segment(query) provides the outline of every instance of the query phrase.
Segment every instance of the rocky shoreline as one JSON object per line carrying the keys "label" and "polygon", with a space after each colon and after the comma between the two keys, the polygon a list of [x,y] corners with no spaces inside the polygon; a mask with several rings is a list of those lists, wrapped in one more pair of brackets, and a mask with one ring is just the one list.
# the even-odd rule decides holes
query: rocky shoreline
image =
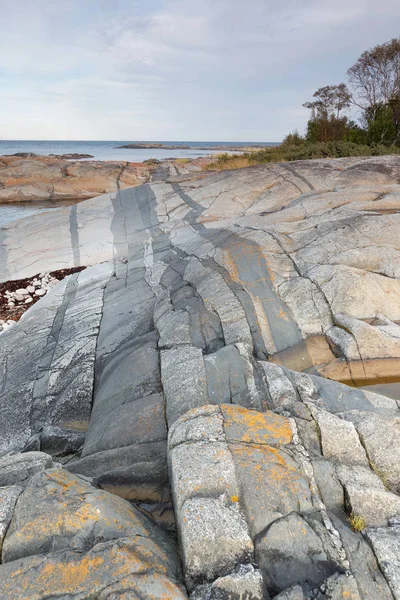
{"label": "rocky shoreline", "polygon": [[195,171],[200,171],[212,160],[206,158],[178,160],[171,159],[162,161],[152,160],[141,163],[121,161],[98,161],[86,160],[87,155],[57,155],[44,156],[31,153],[22,153],[11,156],[0,156],[0,203],[56,200],[87,199],[103,194],[116,192],[121,189],[146,183],[159,178],[161,172],[166,179],[170,175],[185,174]]}
{"label": "rocky shoreline", "polygon": [[78,267],[71,269],[63,269],[49,273],[40,273],[31,278],[16,280],[0,283],[0,333],[19,320],[32,304],[38,301],[44,296],[60,281],[67,276],[84,269],[84,267]]}
{"label": "rocky shoreline", "polygon": [[400,360],[400,156],[281,163],[222,173],[198,173],[157,165],[148,184],[117,190],[66,208],[11,223],[0,231],[0,281],[16,283],[59,269],[74,269],[28,309],[19,321],[0,335],[0,587],[3,600],[23,597],[44,600],[51,597],[88,599],[143,598],[151,600],[398,600],[400,594],[400,400],[333,381],[340,372],[355,382],[361,372],[372,379],[381,360],[394,375]]}

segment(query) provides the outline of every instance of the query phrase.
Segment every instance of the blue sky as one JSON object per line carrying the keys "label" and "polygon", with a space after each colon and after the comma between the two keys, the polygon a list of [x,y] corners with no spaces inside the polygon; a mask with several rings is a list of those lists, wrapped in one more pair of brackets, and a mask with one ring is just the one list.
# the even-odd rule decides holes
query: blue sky
{"label": "blue sky", "polygon": [[292,129],[304,130],[308,112],[302,105],[319,86],[343,82],[347,68],[353,64],[363,50],[400,34],[400,0],[140,0],[1,0],[2,28],[0,39],[0,139],[142,140],[278,141]]}

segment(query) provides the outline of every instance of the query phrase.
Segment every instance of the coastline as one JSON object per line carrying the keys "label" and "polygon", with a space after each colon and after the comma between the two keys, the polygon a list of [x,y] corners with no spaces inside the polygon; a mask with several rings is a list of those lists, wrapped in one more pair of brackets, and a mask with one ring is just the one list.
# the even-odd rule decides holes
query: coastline
{"label": "coastline", "polygon": [[212,157],[188,158],[171,158],[163,160],[152,159],[144,162],[68,159],[52,156],[44,156],[31,153],[26,154],[0,156],[0,204],[39,201],[78,201],[109,193],[117,192],[118,190],[158,180],[204,170],[212,161]]}

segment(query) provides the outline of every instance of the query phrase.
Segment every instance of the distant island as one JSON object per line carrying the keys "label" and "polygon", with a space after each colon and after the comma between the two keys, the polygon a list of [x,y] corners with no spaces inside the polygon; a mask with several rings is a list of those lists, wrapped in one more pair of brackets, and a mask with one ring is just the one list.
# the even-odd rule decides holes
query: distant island
{"label": "distant island", "polygon": [[[188,150],[193,149],[193,146],[185,145],[170,145],[154,142],[145,142],[141,143],[130,143],[115,147],[118,149],[152,149],[175,150]],[[263,148],[267,145],[276,145],[271,143],[269,144],[257,144],[249,146],[239,146],[227,145],[196,147],[196,149],[203,151],[216,151],[214,150],[223,151],[249,151],[252,149],[259,149]]]}

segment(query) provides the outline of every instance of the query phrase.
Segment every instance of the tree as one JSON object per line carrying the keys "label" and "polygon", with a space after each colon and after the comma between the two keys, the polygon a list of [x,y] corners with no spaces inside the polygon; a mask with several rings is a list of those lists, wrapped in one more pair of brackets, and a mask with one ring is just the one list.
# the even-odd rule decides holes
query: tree
{"label": "tree", "polygon": [[348,75],[350,83],[353,89],[352,99],[352,103],[360,108],[364,111],[369,111],[369,119],[374,119],[376,114],[382,106],[386,106],[395,98],[400,96],[400,38],[395,38],[388,42],[377,46],[364,52],[357,61],[348,71]]}
{"label": "tree", "polygon": [[303,106],[312,110],[314,118],[327,118],[331,113],[336,113],[336,118],[340,118],[340,113],[350,106],[351,96],[347,87],[343,82],[342,84],[336,85],[326,86],[318,89],[312,96],[317,99],[313,102],[306,102]]}
{"label": "tree", "polygon": [[365,111],[365,119],[367,126],[367,138],[369,144],[378,144],[395,145],[400,143],[400,96],[392,98],[387,104],[381,104],[374,108],[370,108]]}
{"label": "tree", "polygon": [[350,106],[350,94],[345,83],[337,85],[326,86],[318,89],[314,94],[315,101],[311,102],[306,102],[303,106],[311,110],[311,116],[308,122],[307,131],[307,140],[312,142],[342,139],[347,129],[347,117],[341,116],[341,112]]}

